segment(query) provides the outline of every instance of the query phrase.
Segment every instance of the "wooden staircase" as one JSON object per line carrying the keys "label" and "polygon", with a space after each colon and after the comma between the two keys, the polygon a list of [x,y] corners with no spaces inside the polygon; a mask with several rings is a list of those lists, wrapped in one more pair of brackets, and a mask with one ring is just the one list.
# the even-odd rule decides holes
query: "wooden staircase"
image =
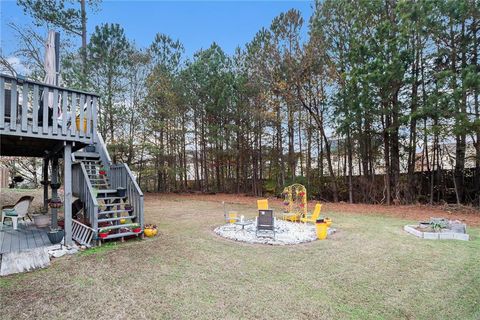
{"label": "wooden staircase", "polygon": [[[79,184],[78,192],[78,196],[84,204],[87,218],[90,222],[95,233],[95,239],[99,241],[98,234],[101,229],[110,231],[109,235],[104,240],[115,238],[121,238],[129,236],[141,235],[143,231],[143,195],[136,182],[127,165],[123,164],[111,164],[109,157],[105,155],[107,149],[99,150],[99,145],[97,144],[94,152],[88,152],[81,150],[73,154],[73,159],[78,167],[77,173],[74,177],[74,185]],[[138,233],[132,231],[132,227],[140,225],[142,231]],[[118,189],[123,188],[126,194],[125,196],[120,195]],[[105,152],[102,157],[101,151]],[[75,182],[75,177],[79,178]]]}

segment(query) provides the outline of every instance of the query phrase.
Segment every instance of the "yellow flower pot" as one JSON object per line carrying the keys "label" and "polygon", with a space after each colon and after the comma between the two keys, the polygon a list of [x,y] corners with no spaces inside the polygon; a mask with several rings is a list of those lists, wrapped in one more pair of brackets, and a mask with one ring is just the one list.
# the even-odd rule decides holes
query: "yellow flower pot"
{"label": "yellow flower pot", "polygon": [[145,236],[149,237],[153,237],[157,234],[158,230],[157,229],[147,228],[143,230],[145,231],[144,232]]}
{"label": "yellow flower pot", "polygon": [[126,219],[122,218],[124,219],[120,219],[120,224],[125,224],[126,223]]}

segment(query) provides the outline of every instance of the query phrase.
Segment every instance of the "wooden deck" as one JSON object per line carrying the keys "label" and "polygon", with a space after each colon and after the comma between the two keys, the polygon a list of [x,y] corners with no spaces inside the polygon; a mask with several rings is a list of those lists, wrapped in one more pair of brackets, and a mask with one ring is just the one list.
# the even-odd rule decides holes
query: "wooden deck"
{"label": "wooden deck", "polygon": [[33,223],[29,222],[24,223],[19,221],[18,230],[14,230],[8,221],[2,228],[0,225],[0,254],[11,252],[16,252],[40,247],[51,246],[51,244],[46,233],[49,228],[37,228]]}
{"label": "wooden deck", "polygon": [[2,138],[0,142],[1,156],[18,156],[45,157],[45,151],[58,151],[65,142],[71,142],[79,148],[85,145],[94,143],[97,123],[98,96],[95,94],[56,86],[0,74],[0,134]]}

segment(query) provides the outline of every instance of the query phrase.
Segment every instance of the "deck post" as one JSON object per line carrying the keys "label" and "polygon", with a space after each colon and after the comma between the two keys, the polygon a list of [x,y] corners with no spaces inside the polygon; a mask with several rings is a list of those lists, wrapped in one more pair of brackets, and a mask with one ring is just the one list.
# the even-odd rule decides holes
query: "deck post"
{"label": "deck post", "polygon": [[64,227],[65,233],[65,245],[72,245],[72,158],[71,160],[72,147],[71,143],[67,142],[64,148],[64,213],[65,223]]}
{"label": "deck post", "polygon": [[[54,199],[58,198],[58,190],[57,186],[58,180],[58,170],[59,168],[58,157],[54,157],[52,161],[51,183],[52,189],[52,199]],[[54,229],[58,227],[58,209],[56,208],[51,208],[52,215],[51,222],[51,227]]]}
{"label": "deck post", "polygon": [[49,160],[46,156],[43,160],[43,168],[42,166],[43,173],[42,171],[43,177],[43,210],[46,212],[48,212],[48,166]]}

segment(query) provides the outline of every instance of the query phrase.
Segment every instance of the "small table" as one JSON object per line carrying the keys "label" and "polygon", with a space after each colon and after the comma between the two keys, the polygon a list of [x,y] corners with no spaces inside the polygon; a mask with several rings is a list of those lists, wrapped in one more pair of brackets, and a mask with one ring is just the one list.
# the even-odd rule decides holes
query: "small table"
{"label": "small table", "polygon": [[246,220],[244,221],[238,221],[233,224],[237,225],[242,226],[242,229],[240,230],[244,230],[245,226],[252,224],[253,224],[253,221],[250,221]]}

